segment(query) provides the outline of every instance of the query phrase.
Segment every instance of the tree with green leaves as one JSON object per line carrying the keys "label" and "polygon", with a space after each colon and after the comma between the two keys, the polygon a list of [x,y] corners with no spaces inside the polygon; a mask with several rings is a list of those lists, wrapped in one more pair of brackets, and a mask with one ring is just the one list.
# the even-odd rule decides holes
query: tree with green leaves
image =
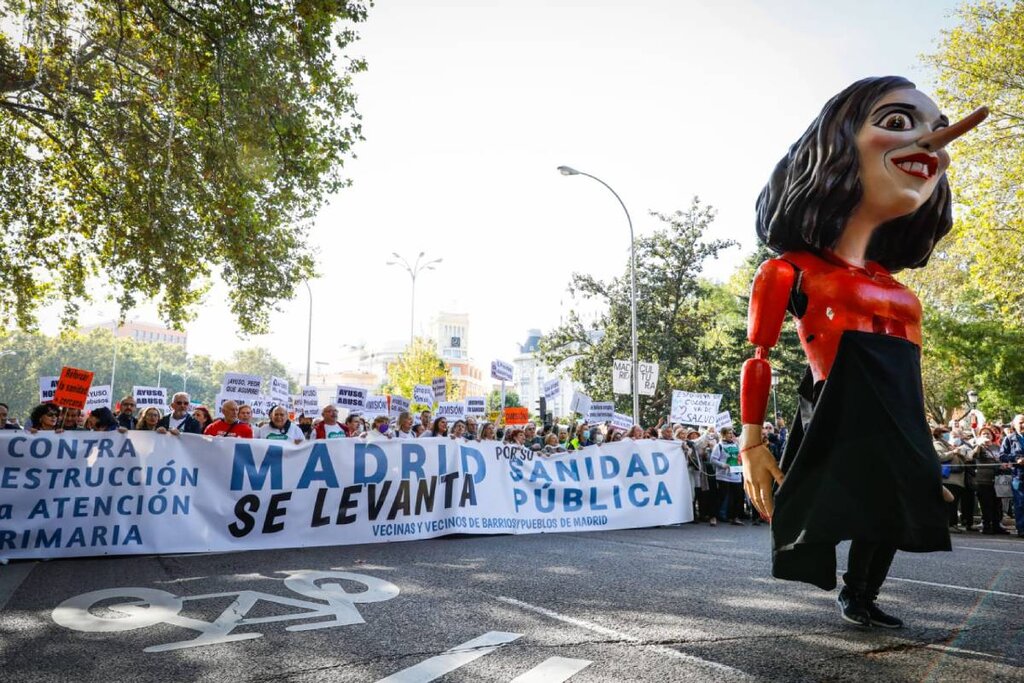
{"label": "tree with green leaves", "polygon": [[506,390],[504,406],[501,405],[501,394],[500,389],[493,389],[487,397],[487,409],[489,413],[501,412],[504,407],[516,407],[520,405],[521,400],[517,392],[510,390]]}
{"label": "tree with green leaves", "polygon": [[[451,371],[437,352],[433,341],[425,337],[416,337],[396,361],[388,365],[386,380],[382,383],[381,391],[386,394],[392,394],[412,398],[415,385],[431,385],[433,379],[442,376],[446,377],[446,398],[453,399],[457,396],[458,387],[451,379]],[[413,404],[417,407],[431,407]]]}
{"label": "tree with green leaves", "polygon": [[43,301],[63,300],[65,327],[73,326],[81,302],[90,300],[95,282],[127,312],[140,298],[156,300],[163,319],[177,328],[190,319],[215,275],[246,296],[231,299],[241,329],[251,333],[265,331],[273,305],[292,296],[294,285],[315,272],[305,238],[308,224],[329,195],[347,184],[341,169],[361,131],[351,77],[365,69],[363,60],[345,55],[356,36],[352,26],[367,17],[367,3],[360,0],[308,0],[292,3],[256,0],[203,3],[180,0],[0,0],[0,223],[6,232],[0,251],[0,323],[31,329]]}
{"label": "tree with green leaves", "polygon": [[991,309],[1001,324],[1024,328],[1024,233],[1024,85],[1024,1],[983,0],[963,5],[957,11],[958,25],[944,32],[937,51],[924,59],[937,70],[939,87],[935,95],[953,121],[981,105],[988,105],[992,113],[986,122],[956,142],[950,151],[954,158],[948,175],[957,200],[956,222],[952,231],[938,246],[928,267],[907,276],[907,282],[929,303],[951,311],[964,302],[978,302]]}
{"label": "tree with green leaves", "polygon": [[[638,360],[659,362],[658,386],[652,398],[641,397],[641,414],[636,419],[643,424],[652,424],[669,413],[672,389],[702,391],[708,388],[700,350],[701,340],[715,317],[702,313],[701,304],[708,296],[708,289],[699,278],[704,262],[735,243],[729,240],[704,240],[705,233],[714,219],[714,209],[694,198],[689,208],[669,215],[651,212],[663,225],[650,235],[636,239],[636,264]],[[540,358],[550,368],[567,361],[571,378],[582,383],[586,392],[596,400],[612,400],[612,360],[630,358],[630,281],[628,267],[622,276],[604,282],[586,274],[574,273],[569,287],[573,295],[600,302],[604,311],[592,326],[586,326],[577,314],[570,313],[568,320],[540,341]],[[630,413],[631,398],[627,396],[614,397],[618,411]]]}

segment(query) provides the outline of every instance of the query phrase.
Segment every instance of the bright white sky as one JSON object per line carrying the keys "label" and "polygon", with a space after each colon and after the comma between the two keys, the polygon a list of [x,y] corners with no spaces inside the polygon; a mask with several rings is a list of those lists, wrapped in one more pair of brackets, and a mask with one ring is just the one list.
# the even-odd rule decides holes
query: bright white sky
{"label": "bright white sky", "polygon": [[[444,260],[438,270],[422,273],[417,286],[417,329],[441,308],[470,313],[470,352],[481,367],[494,358],[512,359],[530,327],[550,331],[569,302],[565,289],[573,270],[605,278],[624,272],[629,246],[626,219],[611,193],[587,177],[562,177],[555,168],[563,163],[598,176],[615,188],[630,209],[638,235],[648,233],[658,224],[646,211],[686,208],[694,194],[719,210],[712,236],[734,238],[743,244],[706,268],[708,276],[724,280],[754,244],[753,204],[772,167],[831,95],[864,75],[904,74],[929,93],[933,78],[917,57],[934,49],[941,28],[952,25],[950,0],[860,0],[856,2],[797,0],[652,0],[618,1],[468,0],[457,1],[379,0],[352,53],[367,57],[370,69],[355,80],[366,139],[346,168],[355,185],[339,193],[322,212],[309,240],[319,253],[321,278],[314,282],[313,361],[336,362],[345,344],[383,345],[408,338],[410,281],[404,270],[384,266],[393,250],[412,259],[421,251]],[[305,368],[308,299],[302,287],[273,319],[273,334],[241,339],[223,300],[225,288],[217,286],[197,321],[188,328],[190,352],[225,357],[241,346],[265,345],[294,370]],[[97,307],[82,314],[83,324],[112,317],[114,310]],[[142,307],[128,316],[156,321],[154,309]]]}

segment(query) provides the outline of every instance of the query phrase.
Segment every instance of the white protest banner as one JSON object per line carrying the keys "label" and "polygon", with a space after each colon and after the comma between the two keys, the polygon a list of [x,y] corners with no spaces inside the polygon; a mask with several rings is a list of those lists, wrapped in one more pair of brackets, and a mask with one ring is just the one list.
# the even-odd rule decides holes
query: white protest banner
{"label": "white protest banner", "polygon": [[39,383],[40,403],[52,402],[59,380],[59,376],[47,376],[39,378]]}
{"label": "white protest banner", "polygon": [[560,395],[560,381],[557,379],[553,379],[544,382],[543,387],[543,392],[545,399],[549,401],[552,400]]}
{"label": "white protest banner", "polygon": [[734,424],[729,411],[724,411],[715,416],[715,426],[716,430],[720,430],[724,428],[734,429]]}
{"label": "white protest banner", "polygon": [[486,397],[480,396],[466,397],[466,416],[481,416],[486,415],[487,410],[486,401]]}
{"label": "white protest banner", "polygon": [[269,397],[272,402],[279,405],[286,405],[290,395],[289,384],[287,379],[276,377],[271,377],[270,386]]}
{"label": "white protest banner", "polygon": [[388,408],[388,401],[387,396],[381,395],[372,395],[366,397],[364,407],[361,414],[368,420],[381,416],[387,417],[389,413]]}
{"label": "white protest banner", "polygon": [[100,386],[94,386],[90,387],[86,404],[85,411],[90,412],[102,407],[112,408],[112,390],[110,385],[102,385]]}
{"label": "white protest banner", "polygon": [[[470,442],[441,438],[368,442],[358,439],[317,440],[300,443],[254,439],[212,439],[186,433],[174,438],[148,431],[110,432],[97,439],[94,432],[36,433],[0,429],[0,471],[5,472],[3,501],[6,515],[0,528],[0,560],[86,556],[211,552],[374,543],[424,539],[453,534],[516,534],[623,529],[677,524],[692,521],[692,491],[680,443],[653,440],[602,444],[545,459],[526,448],[494,442]],[[81,480],[86,469],[92,484],[71,494],[64,482]],[[50,474],[37,478],[25,467],[28,462]],[[74,494],[75,517],[61,501]]]}
{"label": "white protest banner", "polygon": [[360,414],[363,410],[368,392],[366,389],[352,386],[341,385],[337,385],[335,403],[339,410],[346,409],[350,413]]}
{"label": "white protest banner", "polygon": [[301,403],[297,408],[303,415],[312,417],[320,414],[319,401],[319,396],[316,386],[301,386],[302,396]]}
{"label": "white protest banner", "polygon": [[586,418],[589,414],[592,402],[590,397],[578,391],[574,391],[570,406],[570,410],[575,413],[581,414]]}
{"label": "white protest banner", "polygon": [[395,395],[390,396],[390,409],[389,416],[392,418],[397,418],[401,413],[410,411],[411,405],[410,399]]}
{"label": "white protest banner", "polygon": [[432,380],[432,389],[434,402],[438,402],[443,401],[446,397],[447,388],[446,377],[439,377]]}
{"label": "white protest banner", "polygon": [[614,402],[592,402],[590,408],[587,419],[587,423],[601,423],[611,421],[614,414]]}
{"label": "white protest banner", "polygon": [[150,407],[156,407],[162,412],[168,412],[166,389],[161,387],[133,386],[133,395],[139,415],[142,415],[145,410]]}
{"label": "white protest banner", "polygon": [[432,386],[428,385],[415,385],[413,392],[413,402],[422,405],[431,405],[434,401],[434,392]]}
{"label": "white protest banner", "polygon": [[456,420],[464,420],[466,415],[466,404],[463,402],[440,402],[434,415],[435,419],[442,417],[446,418],[448,422],[449,431]]}
{"label": "white protest banner", "polygon": [[698,426],[713,425],[717,416],[722,398],[722,394],[707,394],[673,390],[670,416],[672,422]]}
{"label": "white protest banner", "polygon": [[632,365],[631,361],[625,360],[613,360],[613,394],[632,394],[632,384],[631,380],[632,374]]}
{"label": "white protest banner", "polygon": [[625,432],[629,430],[634,424],[632,416],[621,414],[616,412],[612,414],[611,425],[612,429],[613,429]]}
{"label": "white protest banner", "polygon": [[506,381],[511,382],[513,379],[514,367],[509,363],[499,360],[494,360],[491,364],[491,378],[501,381]]}
{"label": "white protest banner", "polygon": [[238,401],[250,401],[261,394],[262,380],[260,376],[237,373],[225,373],[222,382],[220,393],[230,399]]}
{"label": "white protest banner", "polygon": [[653,396],[657,386],[659,367],[657,363],[640,362],[638,365],[638,392],[640,395]]}

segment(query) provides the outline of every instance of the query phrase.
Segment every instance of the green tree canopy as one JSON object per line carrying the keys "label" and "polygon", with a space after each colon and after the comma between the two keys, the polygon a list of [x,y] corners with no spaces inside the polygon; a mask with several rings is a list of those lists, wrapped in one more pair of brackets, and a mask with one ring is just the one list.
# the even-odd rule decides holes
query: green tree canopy
{"label": "green tree canopy", "polygon": [[[659,380],[655,395],[649,399],[641,397],[641,423],[650,425],[669,413],[672,388],[699,391],[710,388],[699,351],[704,333],[718,312],[702,315],[701,304],[709,295],[699,278],[704,262],[735,243],[728,240],[704,240],[704,234],[714,218],[715,211],[694,198],[689,209],[669,214],[651,213],[664,224],[652,234],[636,239],[636,261],[638,360],[659,362]],[[569,287],[573,294],[600,302],[604,311],[589,329],[573,311],[565,323],[542,338],[540,345],[541,360],[551,368],[568,360],[572,378],[582,383],[587,393],[596,400],[612,400],[612,360],[630,358],[630,282],[628,266],[623,276],[605,282],[586,274],[574,273]],[[614,397],[619,412],[631,413],[631,397]]]}
{"label": "green tree canopy", "polygon": [[516,407],[521,405],[521,400],[517,392],[506,389],[504,406],[501,405],[501,394],[500,389],[493,389],[487,397],[487,408],[489,413],[497,412],[501,412],[503,407]]}
{"label": "green tree canopy", "polygon": [[937,52],[925,58],[937,70],[939,87],[935,98],[953,120],[981,105],[989,105],[992,115],[980,126],[955,142],[951,148],[952,162],[949,174],[957,205],[955,227],[941,243],[928,267],[905,278],[929,303],[951,310],[964,300],[982,302],[1003,318],[1003,324],[1024,327],[1024,202],[1024,7],[1024,2],[984,0],[965,5],[958,10],[959,25],[943,33]]}
{"label": "green tree canopy", "polygon": [[162,318],[177,327],[189,319],[214,274],[245,296],[232,298],[233,310],[245,332],[264,332],[274,303],[290,298],[295,283],[314,274],[313,260],[305,242],[306,226],[328,195],[343,186],[342,163],[361,132],[351,80],[366,64],[343,54],[356,37],[351,26],[367,17],[366,3],[356,0],[186,2],[182,0],[0,0],[0,223],[6,232],[0,251],[0,322],[32,328],[41,302],[55,297],[65,301],[65,324],[71,327],[93,276],[126,312],[141,297],[157,300]]}
{"label": "green tree canopy", "polygon": [[[453,399],[457,396],[458,388],[451,378],[451,371],[437,352],[433,340],[423,337],[416,337],[395,362],[389,364],[386,379],[382,384],[381,391],[387,394],[394,394],[412,399],[414,386],[418,384],[431,385],[433,379],[442,376],[446,377],[446,398]],[[417,408],[430,407],[419,404],[414,404]]]}

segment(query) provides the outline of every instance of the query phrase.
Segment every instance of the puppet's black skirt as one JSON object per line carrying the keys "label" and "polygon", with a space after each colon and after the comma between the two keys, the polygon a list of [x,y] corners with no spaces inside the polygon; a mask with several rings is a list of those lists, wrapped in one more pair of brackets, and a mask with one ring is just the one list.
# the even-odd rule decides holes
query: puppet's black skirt
{"label": "puppet's black skirt", "polygon": [[792,426],[780,466],[785,474],[784,484],[776,489],[772,531],[772,574],[777,578],[806,582],[829,590],[836,586],[836,544],[847,539],[884,544],[912,552],[951,550],[946,508],[941,493],[941,473],[924,410],[919,347],[909,341],[885,335],[848,331],[843,334],[836,358],[827,380],[814,384],[809,369],[800,388],[800,410]]}

